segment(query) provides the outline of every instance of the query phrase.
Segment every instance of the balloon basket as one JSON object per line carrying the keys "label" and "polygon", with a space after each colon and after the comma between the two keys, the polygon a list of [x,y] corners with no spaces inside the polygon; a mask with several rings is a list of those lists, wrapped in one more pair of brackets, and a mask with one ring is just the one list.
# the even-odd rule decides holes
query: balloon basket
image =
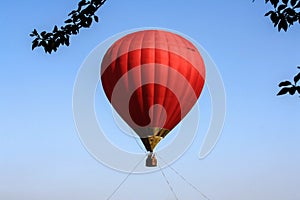
{"label": "balloon basket", "polygon": [[152,152],[150,152],[147,157],[145,165],[147,167],[157,167],[157,160],[155,156]]}

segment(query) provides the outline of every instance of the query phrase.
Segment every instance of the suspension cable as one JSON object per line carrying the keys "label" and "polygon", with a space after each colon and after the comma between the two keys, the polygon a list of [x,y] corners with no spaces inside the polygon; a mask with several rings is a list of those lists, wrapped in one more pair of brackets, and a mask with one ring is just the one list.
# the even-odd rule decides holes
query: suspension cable
{"label": "suspension cable", "polygon": [[174,190],[173,189],[173,188],[170,183],[165,174],[161,168],[159,164],[158,165],[159,167],[163,177],[164,177],[165,180],[170,190],[173,194],[176,200],[179,200]]}
{"label": "suspension cable", "polygon": [[118,191],[123,184],[124,184],[131,174],[133,174],[134,171],[138,166],[145,158],[146,156],[142,158],[134,167],[122,181],[111,194],[107,199],[107,200],[111,199],[114,194]]}
{"label": "suspension cable", "polygon": [[198,192],[201,196],[207,200],[210,200],[204,193],[199,190],[201,189],[199,189],[194,185],[190,182],[182,175],[169,164],[165,161],[163,159],[161,156],[157,155],[159,158],[160,156],[160,160],[161,160],[168,165],[166,166],[168,167],[184,181],[191,187]]}

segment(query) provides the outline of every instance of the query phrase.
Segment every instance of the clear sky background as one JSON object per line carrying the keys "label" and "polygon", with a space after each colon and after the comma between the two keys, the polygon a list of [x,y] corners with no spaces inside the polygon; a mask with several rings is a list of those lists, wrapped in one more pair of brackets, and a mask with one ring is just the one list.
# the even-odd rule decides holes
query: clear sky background
{"label": "clear sky background", "polygon": [[[77,0],[64,2],[57,0],[47,1],[30,0],[26,1],[1,1],[0,23],[1,27],[0,38],[1,49],[0,62],[0,199],[11,200],[33,200],[37,199],[50,200],[93,200],[106,199],[127,175],[108,168],[96,161],[83,147],[77,134],[73,119],[72,106],[72,95],[74,83],[78,69],[91,50],[102,41],[115,34],[129,29],[143,27],[162,27],[176,30],[190,36],[201,44],[209,53],[217,65],[222,76],[227,94],[227,115],[221,138],[210,155],[203,160],[198,159],[198,155],[203,136],[200,132],[190,149],[177,161],[171,165],[212,200],[283,200],[300,200],[300,131],[299,127],[300,107],[300,99],[296,96],[277,97],[278,83],[282,80],[292,78],[300,61],[299,38],[300,28],[297,24],[286,33],[278,33],[269,20],[262,15],[269,9],[262,0],[254,3],[250,0],[238,1],[234,0],[220,1],[179,0],[171,1],[164,0],[142,1],[135,0],[123,1],[108,0],[98,12],[100,22],[92,25],[91,29],[82,30],[78,36],[72,37],[70,48],[63,47],[51,55],[46,55],[41,48],[31,52],[31,39],[28,34],[35,28],[39,30],[51,30],[55,24],[62,25],[69,12],[77,7]],[[174,199],[160,172],[140,175],[132,175],[112,198],[120,200],[129,199]],[[170,169],[164,169],[179,199],[202,199],[198,192],[188,185]],[[208,92],[205,87],[203,100]]]}

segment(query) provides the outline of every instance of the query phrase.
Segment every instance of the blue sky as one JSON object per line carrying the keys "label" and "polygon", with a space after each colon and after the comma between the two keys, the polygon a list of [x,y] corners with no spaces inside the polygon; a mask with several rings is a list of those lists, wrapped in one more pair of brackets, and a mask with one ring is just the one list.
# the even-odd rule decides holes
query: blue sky
{"label": "blue sky", "polygon": [[[73,119],[72,106],[72,92],[77,73],[82,63],[94,47],[107,38],[119,32],[134,28],[145,27],[160,27],[172,29],[186,34],[202,45],[208,52],[218,67],[223,79],[227,97],[227,109],[225,125],[220,140],[210,155],[203,160],[198,159],[199,147],[203,138],[200,132],[190,149],[178,160],[172,166],[213,200],[257,200],[268,199],[277,200],[286,199],[295,200],[300,198],[300,194],[297,187],[300,183],[300,157],[299,110],[299,98],[295,96],[276,97],[278,83],[282,80],[291,78],[297,71],[296,67],[299,63],[299,26],[292,27],[287,33],[278,33],[269,20],[263,16],[269,7],[261,1],[236,1],[230,0],[221,2],[188,0],[184,3],[180,1],[144,1],[132,0],[128,2],[108,0],[98,13],[101,21],[90,29],[82,30],[78,36],[72,37],[70,47],[61,47],[57,53],[46,55],[41,48],[31,52],[31,39],[28,34],[35,28],[39,30],[52,30],[54,24],[61,25],[69,12],[76,7],[77,1],[62,2],[57,0],[49,1],[28,0],[16,2],[8,1],[2,2],[0,16],[1,31],[0,88],[1,98],[0,111],[0,199],[18,200],[51,199],[61,200],[106,199],[126,176],[99,163],[85,150],[77,134]],[[112,199],[150,199],[154,189],[157,199],[174,199],[161,174],[159,172],[140,175],[131,175]],[[169,169],[164,170],[180,199],[199,199],[199,193],[190,187]],[[204,97],[208,93],[204,90]]]}

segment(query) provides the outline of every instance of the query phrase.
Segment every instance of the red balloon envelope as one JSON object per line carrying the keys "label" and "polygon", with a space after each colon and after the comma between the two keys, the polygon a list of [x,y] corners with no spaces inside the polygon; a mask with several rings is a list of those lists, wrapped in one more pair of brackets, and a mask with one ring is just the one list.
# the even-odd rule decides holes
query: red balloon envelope
{"label": "red balloon envelope", "polygon": [[188,40],[177,34],[161,30],[145,30],[129,34],[116,41],[107,51],[103,58],[101,65],[101,79],[105,94],[114,108],[124,120],[140,137],[147,151],[153,152],[153,150],[160,140],[168,134],[187,114],[196,102],[203,88],[205,77],[205,66],[202,58],[197,48]]}

